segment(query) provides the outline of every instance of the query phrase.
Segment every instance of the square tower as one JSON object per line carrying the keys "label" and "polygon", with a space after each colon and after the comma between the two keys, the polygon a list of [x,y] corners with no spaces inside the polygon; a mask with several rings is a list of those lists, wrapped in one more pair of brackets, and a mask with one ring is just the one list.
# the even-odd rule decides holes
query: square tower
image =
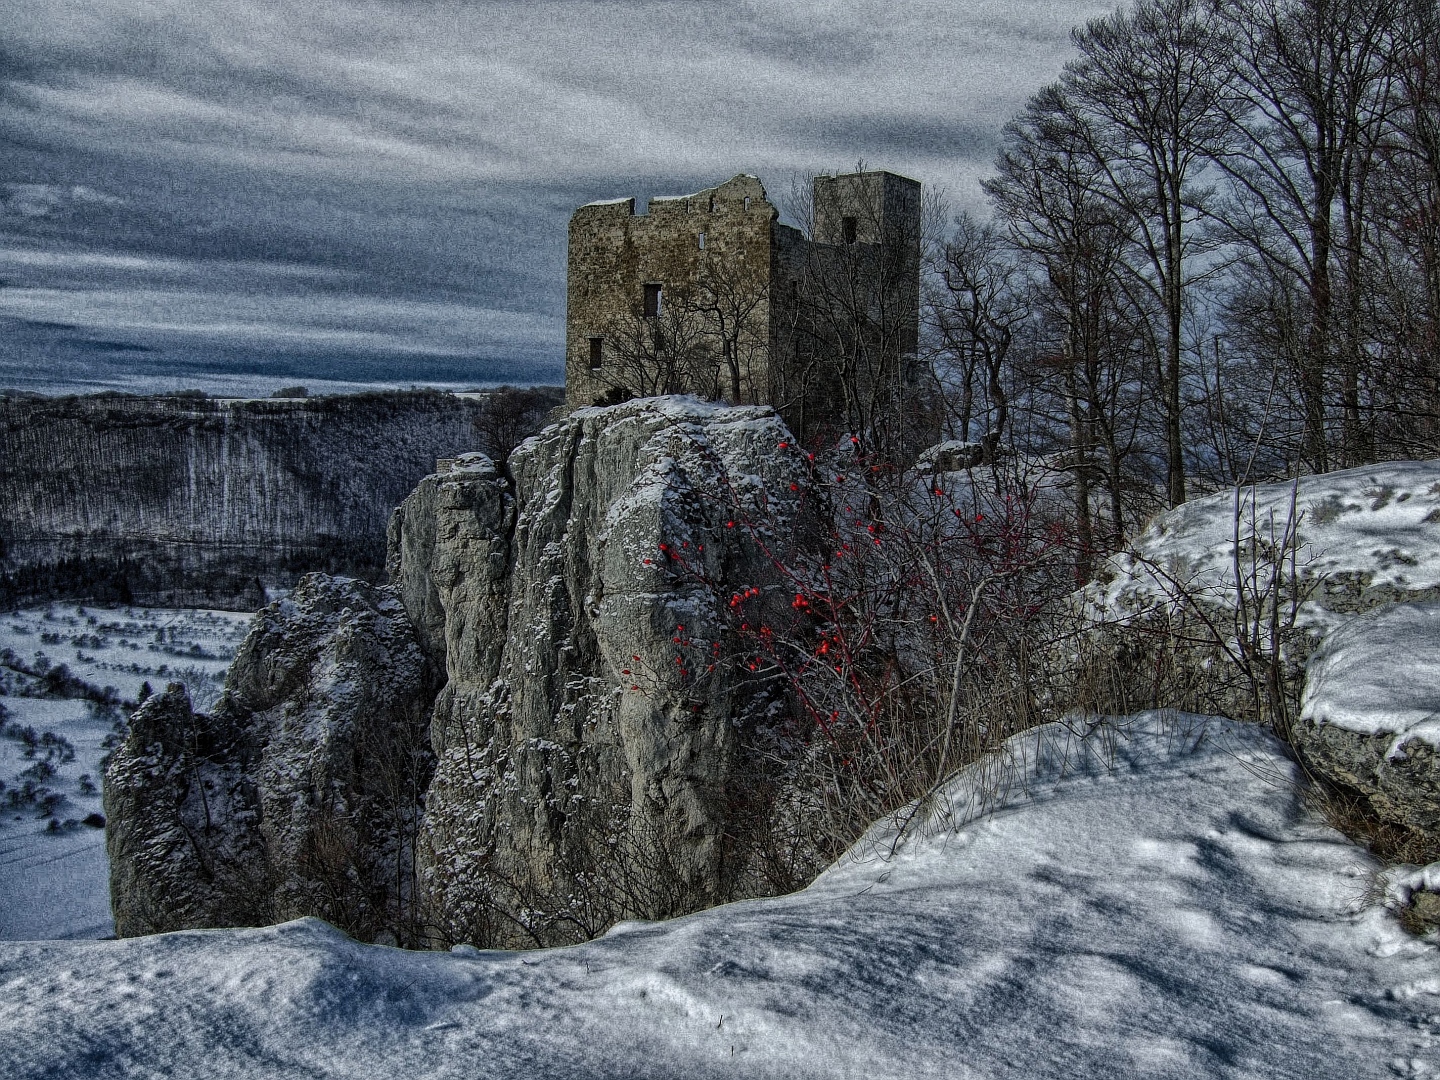
{"label": "square tower", "polygon": [[859,245],[880,296],[883,312],[875,313],[894,326],[881,331],[888,340],[887,350],[912,359],[918,350],[921,211],[921,183],[890,172],[876,171],[816,177],[812,180],[813,204],[813,242],[842,252],[836,258],[842,264],[848,261],[843,252]]}

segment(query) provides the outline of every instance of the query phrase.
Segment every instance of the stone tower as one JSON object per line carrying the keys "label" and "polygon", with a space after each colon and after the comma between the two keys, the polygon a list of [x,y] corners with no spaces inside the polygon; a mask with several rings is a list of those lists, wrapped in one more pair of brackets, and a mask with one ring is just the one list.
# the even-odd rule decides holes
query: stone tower
{"label": "stone tower", "polygon": [[893,306],[895,351],[912,359],[917,350],[918,339],[921,185],[916,181],[886,171],[815,177],[812,182],[813,244],[830,252],[853,250],[857,245],[873,259],[868,269],[877,276],[883,303]]}
{"label": "stone tower", "polygon": [[814,177],[810,210],[812,238],[783,223],[757,177],[743,174],[691,195],[650,198],[642,215],[632,197],[586,204],[573,213],[569,228],[566,381],[568,407],[663,393],[689,393],[734,404],[764,403],[776,406],[798,434],[823,422],[840,430],[867,422],[856,410],[885,408],[913,365],[918,335],[920,184],[887,171]]}

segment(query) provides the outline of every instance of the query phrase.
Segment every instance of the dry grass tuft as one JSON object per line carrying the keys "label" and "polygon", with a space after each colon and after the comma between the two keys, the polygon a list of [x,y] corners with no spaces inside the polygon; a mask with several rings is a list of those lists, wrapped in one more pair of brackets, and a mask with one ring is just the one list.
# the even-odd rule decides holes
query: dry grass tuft
{"label": "dry grass tuft", "polygon": [[1387,866],[1402,864],[1423,865],[1440,860],[1440,838],[1389,821],[1379,816],[1368,799],[1362,794],[1312,775],[1304,797],[1307,806],[1323,817],[1326,822],[1346,836],[1364,846]]}

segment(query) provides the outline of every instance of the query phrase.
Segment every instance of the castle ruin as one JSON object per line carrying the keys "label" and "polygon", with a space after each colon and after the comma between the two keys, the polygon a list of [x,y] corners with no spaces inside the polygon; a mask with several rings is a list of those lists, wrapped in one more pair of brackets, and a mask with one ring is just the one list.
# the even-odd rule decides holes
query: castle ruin
{"label": "castle ruin", "polygon": [[919,316],[920,183],[892,173],[878,171],[814,177],[805,209],[811,236],[784,224],[757,177],[743,174],[692,195],[649,198],[646,213],[637,215],[634,197],[597,202],[580,207],[569,221],[566,402],[571,407],[665,393],[688,393],[732,404],[773,404],[797,433],[865,429],[882,410],[894,415],[897,397],[913,379]]}

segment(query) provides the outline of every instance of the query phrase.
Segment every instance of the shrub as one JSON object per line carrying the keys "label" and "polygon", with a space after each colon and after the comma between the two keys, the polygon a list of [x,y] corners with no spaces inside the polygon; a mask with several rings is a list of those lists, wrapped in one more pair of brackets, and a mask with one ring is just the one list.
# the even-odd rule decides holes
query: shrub
{"label": "shrub", "polygon": [[[1013,467],[919,477],[858,453],[829,456],[807,453],[811,528],[798,531],[771,519],[751,495],[724,491],[727,527],[742,530],[768,561],[777,584],[756,584],[734,590],[719,603],[729,614],[722,641],[694,640],[677,633],[676,668],[680,678],[726,661],[768,685],[779,705],[779,722],[762,735],[783,778],[770,846],[777,857],[818,867],[837,856],[876,819],[925,804],[948,775],[1022,729],[1046,719],[1049,643],[1073,631],[1063,600],[1075,588],[1073,539],[1061,516],[1048,512],[1042,487]],[[659,558],[675,578],[710,587],[702,558],[684,540],[660,545]],[[776,452],[801,454],[793,444],[782,441]]]}

